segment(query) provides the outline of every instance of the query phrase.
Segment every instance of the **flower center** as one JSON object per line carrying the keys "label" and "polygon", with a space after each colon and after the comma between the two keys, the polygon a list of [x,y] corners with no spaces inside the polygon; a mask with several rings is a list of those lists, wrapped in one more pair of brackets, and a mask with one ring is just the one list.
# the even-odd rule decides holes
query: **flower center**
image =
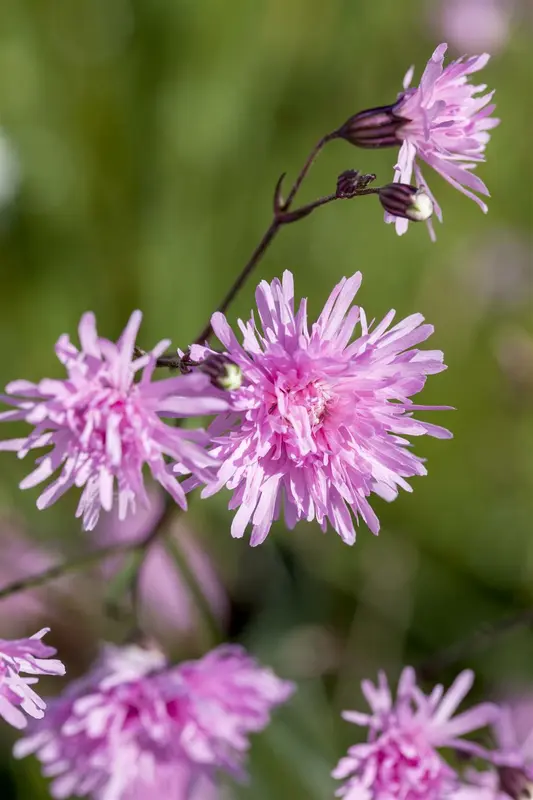
{"label": "flower center", "polygon": [[313,382],[294,393],[294,400],[295,404],[305,408],[307,413],[310,426],[313,430],[321,425],[326,414],[328,401],[331,399],[331,394],[327,392],[326,387],[318,383]]}
{"label": "flower center", "polygon": [[[429,745],[419,737],[392,731],[378,738],[365,764],[361,769],[361,773],[376,773],[372,788],[378,798],[380,790],[387,796],[393,796],[401,800],[440,800],[444,791],[452,786],[453,771]],[[371,766],[367,761],[374,762]]]}
{"label": "flower center", "polygon": [[293,460],[297,460],[311,453],[317,453],[320,448],[316,438],[320,436],[333,396],[328,386],[319,380],[313,380],[306,383],[299,383],[283,379],[276,383],[274,401],[270,408],[271,423],[274,430],[280,433],[288,455]]}

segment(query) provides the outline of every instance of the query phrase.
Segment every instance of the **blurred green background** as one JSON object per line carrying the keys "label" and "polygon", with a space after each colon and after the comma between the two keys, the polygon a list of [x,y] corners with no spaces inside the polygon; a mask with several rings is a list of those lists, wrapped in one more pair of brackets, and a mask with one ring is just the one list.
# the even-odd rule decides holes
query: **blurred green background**
{"label": "blurred green background", "polygon": [[[361,109],[393,101],[409,64],[417,63],[416,77],[447,31],[442,3],[338,0],[48,0],[6,0],[0,30],[0,266],[0,380],[62,375],[52,345],[63,331],[74,337],[81,312],[93,309],[103,336],[117,337],[133,308],[142,308],[144,319],[139,345],[149,347],[165,336],[183,348],[196,336],[268,225],[273,187],[281,171],[294,177],[315,141]],[[373,197],[335,204],[284,230],[231,309],[230,318],[249,315],[255,282],[294,270],[298,295],[308,295],[313,317],[338,279],[361,269],[365,279],[358,299],[370,317],[380,318],[393,306],[401,317],[419,310],[436,328],[430,346],[444,349],[448,371],[430,380],[422,402],[453,405],[457,411],[433,413],[431,420],[453,429],[453,441],[417,440],[416,452],[428,458],[429,477],[412,481],[415,490],[389,505],[376,498],[372,504],[383,522],[378,539],[362,526],[354,549],[347,548],[333,532],[323,535],[315,524],[301,524],[291,534],[278,524],[265,545],[255,550],[229,536],[228,494],[193,504],[189,516],[197,536],[210,553],[230,601],[227,637],[243,642],[281,675],[299,681],[298,696],[253,743],[250,786],[228,789],[228,797],[320,799],[333,796],[332,768],[359,731],[339,719],[340,709],[361,707],[360,680],[383,666],[394,679],[403,663],[417,664],[480,625],[533,604],[533,310],[532,17],[526,2],[501,3],[500,38],[482,42],[490,3],[477,2],[477,23],[460,28],[449,54],[457,57],[469,35],[497,52],[480,80],[495,88],[500,119],[480,172],[492,194],[488,216],[426,168],[425,173],[443,208],[445,220],[433,245],[422,224],[398,239]],[[16,618],[0,604],[0,635],[31,633],[48,620],[47,603],[55,604],[51,636],[75,675],[86,669],[101,636],[121,641],[122,625],[104,617],[101,591],[82,574],[55,588]],[[22,493],[16,487],[31,465],[5,453],[0,457],[1,585],[22,568],[6,543],[20,534],[65,557],[87,549],[89,536],[73,518],[76,497],[67,497],[46,512],[35,511],[36,490]],[[533,682],[533,632],[520,628],[467,655],[456,665],[476,668],[479,697],[506,683]],[[377,173],[380,184],[391,178],[395,150],[363,151],[337,141],[326,148],[303,188],[302,202],[333,191],[337,174],[350,167]],[[9,754],[13,736],[3,725],[1,789],[2,798],[47,798],[46,786],[32,760],[12,764]],[[189,635],[180,650],[196,656],[202,646]],[[449,682],[456,668],[438,677]]]}

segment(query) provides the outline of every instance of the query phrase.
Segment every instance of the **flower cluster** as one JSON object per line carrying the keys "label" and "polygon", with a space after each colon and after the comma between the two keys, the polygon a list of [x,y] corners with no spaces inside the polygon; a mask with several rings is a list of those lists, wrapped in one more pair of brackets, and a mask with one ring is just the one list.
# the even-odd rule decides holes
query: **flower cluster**
{"label": "flower cluster", "polygon": [[47,705],[31,687],[38,681],[38,677],[25,677],[21,673],[32,676],[45,675],[65,675],[65,668],[61,661],[50,657],[56,654],[55,648],[45,645],[41,640],[50,629],[45,628],[28,638],[13,640],[0,640],[0,715],[15,728],[22,729],[26,727],[27,720],[22,711],[35,719],[42,719]]}
{"label": "flower cluster", "polygon": [[[360,112],[349,119],[337,134],[359,147],[384,147],[400,145],[400,150],[393,181],[409,185],[414,174],[417,186],[431,199],[438,218],[442,221],[441,209],[425,180],[418,161],[424,161],[456,188],[475,201],[485,213],[488,205],[477,194],[488,196],[489,192],[483,181],[472,172],[476,166],[485,160],[484,152],[490,137],[489,131],[499,124],[499,119],[490,116],[496,107],[491,102],[494,91],[484,93],[487,85],[470,85],[469,76],[481,70],[489,60],[488,54],[459,59],[443,67],[447,45],[443,43],[438,46],[426,66],[418,87],[410,87],[415,68],[410,68],[404,77],[403,90],[394,104]],[[395,223],[397,233],[401,235],[407,231],[409,219],[386,212],[386,221]],[[430,235],[434,238],[432,220],[427,219]]]}
{"label": "flower cluster", "polygon": [[[427,474],[423,459],[411,450],[411,436],[451,437],[449,430],[414,417],[415,413],[449,408],[414,403],[428,376],[445,370],[442,351],[419,348],[434,331],[417,312],[393,325],[394,309],[375,325],[354,301],[362,280],[360,271],[336,284],[316,322],[308,323],[306,299],[296,305],[293,275],[287,270],[281,280],[262,281],[255,292],[258,316],[239,322],[242,344],[221,312],[216,312],[198,342],[177,355],[163,355],[171,342],[164,340],[146,353],[135,346],[142,312],[134,311],[117,343],[98,336],[94,314],[84,313],[79,325],[79,349],[63,334],[55,351],[67,374],[64,379],[17,380],[7,385],[0,421],[30,424],[30,434],[0,442],[0,450],[16,452],[19,457],[47,448],[20,486],[23,490],[50,481],[36,500],[39,510],[52,505],[73,486],[82,490],[76,514],[87,531],[96,527],[101,511],[114,512],[93,538],[114,542],[104,555],[120,556],[101,571],[132,589],[138,630],[145,606],[171,619],[167,628],[184,633],[198,621],[193,607],[225,619],[226,598],[215,574],[185,529],[153,545],[172,503],[187,509],[186,492],[201,485],[203,498],[230,489],[233,537],[242,537],[251,526],[251,545],[264,543],[274,521],[282,515],[289,530],[304,519],[334,529],[345,543],[353,544],[360,519],[377,535],[380,524],[368,498],[396,499],[400,489],[412,491],[408,479]],[[99,800],[143,800],[151,796],[176,800],[205,800],[218,797],[218,772],[244,780],[250,735],[267,727],[273,709],[288,700],[295,689],[234,644],[217,647],[199,659],[173,664],[157,647],[105,645],[93,667],[47,706],[31,687],[41,675],[64,675],[65,667],[41,641],[48,627],[28,639],[0,640],[0,714],[12,727],[29,729],[14,747],[17,758],[36,753],[57,800],[77,795]],[[470,76],[487,65],[488,55],[460,59],[444,67],[445,43],[434,51],[417,87],[411,87],[412,68],[395,103],[357,113],[315,148],[284,201],[279,181],[275,194],[273,222],[229,295],[235,294],[279,228],[333,201],[375,193],[398,234],[406,232],[409,221],[426,221],[441,210],[421,173],[422,160],[486,211],[487,186],[475,174],[494,126],[492,95],[484,85],[470,85]],[[371,713],[344,712],[345,720],[369,729],[366,743],[353,745],[332,774],[342,782],[336,796],[354,800],[517,800],[533,792],[533,733],[519,737],[508,711],[488,702],[456,714],[474,679],[471,671],[462,672],[446,693],[439,684],[427,695],[418,687],[413,668],[404,669],[394,699],[385,676],[361,684]],[[295,210],[291,204],[314,158],[325,143],[340,136],[361,147],[400,147],[393,184],[369,189],[376,176],[349,169],[339,176],[336,192]],[[442,755],[445,748],[487,761],[487,768],[458,770]],[[464,736],[493,724],[499,747],[491,752]],[[54,568],[26,583],[14,581],[15,591],[62,574]],[[144,476],[146,470],[163,490],[152,505]],[[182,421],[212,415],[208,429],[180,427]],[[153,381],[156,366],[178,369],[181,374]],[[211,332],[219,338],[223,353],[208,346]],[[119,557],[135,551],[133,585],[130,564]],[[128,516],[128,529],[115,527]]]}
{"label": "flower cluster", "polygon": [[[293,276],[286,270],[282,281],[262,282],[255,293],[262,332],[252,316],[248,323],[240,323],[244,341],[241,346],[222,313],[212,316],[213,329],[225,349],[226,355],[241,368],[243,384],[233,395],[232,412],[218,416],[209,431],[214,444],[209,452],[221,462],[216,483],[207,484],[202,496],[209,496],[225,485],[234,492],[229,508],[238,508],[231,527],[232,536],[241,537],[250,521],[252,525],[251,545],[262,543],[283,506],[286,525],[291,529],[300,520],[317,520],[324,531],[329,523],[349,545],[355,541],[354,520],[360,516],[375,534],[380,524],[367,498],[373,492],[390,501],[396,497],[399,487],[411,491],[406,478],[427,473],[421,458],[411,453],[406,436],[429,434],[444,439],[451,435],[445,428],[413,419],[413,412],[432,408],[414,404],[410,398],[423,388],[427,376],[444,370],[442,351],[417,349],[434,331],[417,313],[392,326],[394,310],[373,328],[361,308],[352,304],[363,278],[359,272],[336,285],[317,321],[309,329],[305,299],[295,310]],[[200,360],[209,354],[209,348],[193,347],[193,355]],[[187,484],[188,489],[199,484],[195,476]]]}
{"label": "flower cluster", "polygon": [[199,660],[169,667],[161,651],[131,645],[123,648],[107,646],[92,671],[70,685],[62,696],[50,702],[46,719],[15,745],[15,755],[20,758],[34,751],[42,762],[45,775],[52,776],[51,794],[55,799],[89,795],[97,800],[130,800],[148,796],[173,798],[206,797],[218,769],[242,780],[245,775],[243,765],[249,734],[263,729],[268,724],[271,709],[289,699],[294,685],[276,677],[272,671],[261,667],[238,646],[218,647]]}

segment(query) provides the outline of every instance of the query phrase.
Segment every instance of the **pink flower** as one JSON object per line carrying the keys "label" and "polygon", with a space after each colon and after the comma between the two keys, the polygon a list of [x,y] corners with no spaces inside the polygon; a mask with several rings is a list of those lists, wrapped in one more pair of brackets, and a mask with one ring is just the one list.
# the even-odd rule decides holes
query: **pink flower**
{"label": "pink flower", "polygon": [[[23,380],[13,382],[7,386],[8,397],[2,399],[16,408],[0,414],[0,420],[23,420],[36,426],[27,438],[0,442],[0,449],[16,451],[21,458],[33,449],[51,446],[51,451],[37,459],[37,468],[19,484],[24,489],[37,485],[61,469],[59,476],[42,492],[36,504],[40,509],[48,507],[72,486],[84,487],[76,514],[83,517],[83,527],[89,530],[95,527],[101,508],[108,511],[112,508],[115,480],[117,485],[119,517],[123,520],[138,500],[148,504],[142,474],[143,466],[147,463],[153,476],[182,508],[186,508],[186,499],[182,488],[173,476],[164,456],[178,461],[203,480],[210,479],[215,461],[202,447],[209,441],[204,431],[178,429],[162,422],[162,417],[185,417],[221,411],[228,407],[223,393],[211,386],[207,375],[194,374],[151,382],[156,360],[170,343],[162,341],[149,353],[139,358],[133,358],[134,345],[142,314],[136,310],[132,315],[117,345],[97,336],[94,314],[84,314],[79,325],[80,352],[64,334],[58,341],[55,352],[69,374],[65,380],[45,379],[36,384]],[[139,381],[134,383],[134,375],[144,369]]]}
{"label": "pink flower", "polygon": [[417,686],[414,670],[406,667],[400,678],[396,702],[392,697],[385,675],[380,673],[378,686],[363,680],[362,689],[371,710],[370,714],[348,711],[342,714],[347,721],[369,728],[368,742],[350,747],[347,756],[340,761],[333,773],[334,778],[348,781],[335,793],[350,800],[443,800],[459,785],[456,772],[445,761],[437,749],[442,747],[451,748],[482,756],[486,755],[485,751],[474,743],[460,738],[465,734],[491,723],[499,713],[496,705],[485,703],[453,717],[455,711],[473,684],[473,673],[469,671],[461,673],[447,692],[438,684],[427,697]]}
{"label": "pink flower", "polygon": [[42,762],[44,774],[54,777],[50,792],[55,799],[88,794],[95,800],[140,800],[144,797],[204,798],[218,768],[238,777],[243,777],[243,759],[249,746],[248,735],[264,728],[268,723],[271,709],[289,698],[293,690],[292,684],[280,680],[270,670],[262,668],[239,647],[225,646],[216,649],[201,659],[169,667],[161,652],[132,646],[121,648],[108,646],[90,673],[70,685],[62,697],[52,701],[46,719],[15,745],[15,756],[20,758],[34,751]]}
{"label": "pink flower", "polygon": [[516,10],[516,0],[438,0],[436,7],[432,5],[430,12],[434,26],[439,28],[445,37],[450,41],[453,46],[461,51],[475,51],[481,49],[489,49],[494,52],[503,48],[509,40],[512,18]]}
{"label": "pink flower", "polygon": [[529,691],[519,692],[514,688],[500,707],[501,711],[493,726],[497,747],[491,755],[491,768],[484,771],[470,769],[466,771],[463,784],[450,800],[523,800],[533,797],[533,697]]}
{"label": "pink flower", "polygon": [[[484,182],[472,172],[477,164],[485,160],[484,151],[490,137],[489,131],[499,124],[499,120],[490,116],[496,107],[490,104],[494,91],[477,96],[487,88],[485,84],[474,86],[468,82],[468,76],[482,69],[490,58],[488,54],[459,59],[442,68],[447,44],[441,44],[435,50],[425,69],[418,87],[409,88],[414,69],[410,68],[404,79],[404,88],[392,110],[394,117],[408,120],[397,129],[396,136],[402,143],[395,169],[394,181],[410,184],[414,173],[417,185],[431,196],[438,219],[442,221],[442,213],[422,174],[418,160],[424,161],[441,175],[453,186],[475,201],[486,214],[488,207],[475,193],[490,196]],[[397,234],[407,232],[408,220],[387,215],[386,220],[395,222]],[[433,238],[432,220],[427,220]]]}
{"label": "pink flower", "polygon": [[57,651],[53,648],[45,645],[41,640],[50,629],[44,628],[29,638],[14,640],[0,639],[0,715],[15,728],[24,729],[28,722],[21,709],[34,719],[42,719],[47,704],[29,687],[39,681],[37,677],[22,677],[21,673],[28,675],[65,675],[65,668],[61,661],[51,658]]}
{"label": "pink flower", "polygon": [[465,777],[468,781],[463,784],[460,791],[453,795],[452,800],[520,800],[533,796],[533,718],[531,702],[531,696],[516,696],[500,708],[501,712],[494,725],[497,748],[492,755],[493,768],[482,772],[469,770]]}
{"label": "pink flower", "polygon": [[[240,322],[244,342],[241,347],[222,313],[213,314],[212,324],[230,359],[242,369],[243,387],[232,393],[234,413],[217,417],[209,430],[214,444],[211,454],[222,462],[216,482],[204,488],[203,497],[225,486],[234,492],[229,507],[238,509],[231,527],[232,536],[241,537],[250,521],[253,525],[251,545],[263,542],[283,506],[286,524],[291,530],[300,519],[317,520],[325,532],[328,520],[346,543],[356,541],[352,514],[362,518],[375,534],[380,525],[366,498],[373,492],[390,501],[397,496],[399,486],[410,491],[405,477],[427,474],[421,459],[412,453],[406,435],[429,434],[443,439],[452,436],[446,429],[413,419],[412,412],[432,407],[414,405],[409,398],[423,388],[427,376],[444,370],[442,352],[413,349],[434,331],[417,313],[391,327],[393,310],[372,330],[362,309],[351,305],[362,280],[360,272],[340,282],[332,292],[317,322],[308,330],[305,299],[295,313],[292,273],[285,271],[283,281],[261,282],[255,295],[263,333],[252,318],[247,324]],[[195,346],[192,358],[201,359],[209,350]],[[362,327],[359,336],[350,344],[357,322]],[[186,483],[187,489],[199,483],[195,478]]]}

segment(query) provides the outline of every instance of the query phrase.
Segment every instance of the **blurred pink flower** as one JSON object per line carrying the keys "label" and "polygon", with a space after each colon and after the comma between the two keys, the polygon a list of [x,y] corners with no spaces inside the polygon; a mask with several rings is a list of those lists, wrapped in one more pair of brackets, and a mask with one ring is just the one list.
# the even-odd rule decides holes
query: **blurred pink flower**
{"label": "blurred pink flower", "polygon": [[453,794],[450,800],[520,800],[533,797],[533,697],[526,693],[521,696],[515,692],[501,708],[500,715],[493,725],[497,747],[492,756],[493,765],[486,771],[468,770],[460,790]]}
{"label": "blurred pink flower", "polygon": [[495,52],[503,47],[509,39],[512,16],[516,9],[516,0],[438,0],[431,9],[434,26],[439,28],[445,39],[458,50],[464,52],[473,52],[486,50]]}
{"label": "blurred pink flower", "polygon": [[[484,151],[490,137],[489,131],[499,124],[499,120],[490,116],[496,107],[490,104],[494,91],[475,97],[486,90],[485,84],[475,86],[468,83],[469,75],[482,69],[490,59],[488,54],[459,59],[443,67],[447,44],[441,44],[435,50],[425,69],[418,87],[409,88],[415,68],[409,69],[404,79],[404,90],[392,108],[393,116],[407,121],[398,128],[396,135],[402,143],[395,169],[394,181],[410,184],[414,170],[417,185],[425,190],[432,199],[436,215],[442,221],[442,213],[423,176],[417,159],[424,161],[439,173],[453,186],[475,201],[485,213],[489,208],[475,193],[490,196],[484,182],[472,172],[477,164],[485,160]],[[395,222],[397,233],[401,235],[407,231],[409,220],[386,215],[386,221]],[[430,218],[428,225],[433,239],[434,234]]]}
{"label": "blurred pink flower", "polygon": [[[2,555],[0,562],[0,588],[11,583],[40,573],[51,567],[57,561],[36,543],[24,534],[19,524],[9,519],[0,519],[0,544]],[[51,612],[46,588],[21,591],[0,600],[0,634],[9,637],[19,635],[22,629],[35,630],[34,621],[42,620],[47,616],[50,621]]]}
{"label": "blurred pink flower", "polygon": [[[240,778],[243,774],[243,759],[249,746],[248,735],[268,725],[271,708],[289,699],[293,685],[279,679],[269,670],[262,668],[239,647],[219,647],[201,659],[169,667],[164,656],[157,650],[145,650],[135,646],[121,648],[107,646],[92,671],[69,686],[63,696],[51,701],[46,719],[15,745],[14,755],[20,758],[34,751],[42,762],[45,775],[52,776],[51,794],[55,799],[88,794],[95,800],[140,800],[145,797],[165,797],[183,800],[193,797],[204,800],[218,768]],[[164,786],[164,794],[156,794]]]}
{"label": "blurred pink flower", "polygon": [[[197,630],[200,620],[195,602],[186,583],[162,541],[156,541],[151,545],[141,568],[139,579],[140,620],[142,629],[150,632],[156,639],[171,642],[177,633],[192,634]],[[177,519],[171,523],[170,535],[176,539],[215,617],[224,620],[228,613],[228,598],[214,565],[198,539],[194,537],[183,520]],[[149,489],[150,507],[141,507],[125,522],[121,522],[115,509],[100,521],[95,531],[95,539],[99,546],[105,546],[113,543],[142,541],[151,530],[163,511],[164,496],[161,492]],[[102,569],[106,578],[115,573],[124,562],[121,556],[104,563]]]}
{"label": "blurred pink flower", "polygon": [[[392,311],[372,330],[362,309],[351,305],[362,280],[360,272],[336,285],[316,323],[308,330],[305,299],[295,313],[293,275],[286,270],[282,281],[262,282],[255,293],[263,334],[252,317],[248,323],[239,322],[244,338],[241,347],[222,313],[213,314],[212,325],[228,356],[242,371],[243,387],[233,393],[233,413],[217,417],[208,431],[214,444],[211,453],[222,462],[216,482],[205,487],[202,496],[209,496],[225,486],[234,492],[229,507],[238,509],[231,527],[233,537],[242,537],[249,522],[253,525],[251,545],[262,544],[283,505],[286,525],[292,529],[300,519],[317,520],[325,532],[328,521],[347,544],[355,541],[353,517],[361,517],[375,534],[380,524],[366,498],[373,492],[390,501],[397,496],[398,487],[411,490],[404,478],[427,473],[421,459],[410,452],[410,442],[403,436],[428,434],[442,439],[452,436],[446,429],[413,419],[413,412],[433,408],[413,404],[410,397],[422,390],[427,376],[444,370],[442,351],[415,349],[434,332],[417,313],[389,328],[396,312]],[[200,361],[210,350],[193,346],[192,357]],[[350,344],[357,322],[361,327],[360,335]],[[194,477],[184,485],[189,488],[199,483]]]}
{"label": "blurred pink flower", "polygon": [[474,743],[460,738],[465,734],[491,723],[498,717],[498,707],[486,702],[456,716],[455,711],[470,689],[473,682],[473,673],[469,671],[461,673],[447,692],[438,684],[427,697],[417,686],[414,670],[406,667],[400,677],[396,701],[392,697],[386,676],[380,672],[378,686],[363,680],[362,689],[371,710],[370,714],[351,711],[344,712],[343,717],[349,722],[369,728],[367,743],[354,745],[334,769],[333,776],[347,782],[337,791],[336,796],[356,800],[443,800],[458,784],[458,774],[444,760],[438,751],[440,747],[452,748],[472,754],[484,756],[487,752]]}
{"label": "blurred pink flower", "polygon": [[28,675],[65,675],[65,668],[61,661],[51,658],[56,652],[55,648],[45,645],[41,640],[50,629],[44,628],[29,638],[13,640],[0,639],[0,715],[15,728],[22,729],[26,727],[27,720],[22,711],[36,719],[42,719],[47,704],[29,687],[39,681],[37,677],[23,677],[21,673]]}
{"label": "blurred pink flower", "polygon": [[[65,380],[43,379],[37,385],[23,379],[7,385],[4,401],[16,407],[0,414],[0,421],[23,420],[36,426],[28,438],[0,441],[0,449],[16,451],[21,458],[35,448],[53,446],[51,451],[37,459],[37,468],[20,483],[21,489],[33,487],[50,477],[61,467],[61,474],[41,494],[36,503],[40,509],[48,507],[72,486],[84,487],[76,514],[83,517],[83,527],[89,530],[94,528],[101,509],[112,510],[115,480],[117,485],[119,517],[124,520],[129,510],[135,510],[136,502],[148,503],[142,474],[143,466],[147,463],[153,476],[182,508],[186,508],[185,494],[165,460],[165,455],[178,461],[203,480],[210,480],[215,462],[202,447],[209,441],[204,431],[179,429],[164,423],[160,417],[186,417],[222,411],[228,407],[223,393],[212,386],[207,376],[198,373],[151,382],[156,360],[170,343],[162,340],[149,354],[134,359],[134,346],[142,315],[138,310],[132,315],[117,345],[97,336],[94,314],[84,314],[78,327],[82,351],[77,350],[66,335],[60,337],[55,351],[69,374]],[[144,369],[139,381],[134,383],[134,375]]]}

